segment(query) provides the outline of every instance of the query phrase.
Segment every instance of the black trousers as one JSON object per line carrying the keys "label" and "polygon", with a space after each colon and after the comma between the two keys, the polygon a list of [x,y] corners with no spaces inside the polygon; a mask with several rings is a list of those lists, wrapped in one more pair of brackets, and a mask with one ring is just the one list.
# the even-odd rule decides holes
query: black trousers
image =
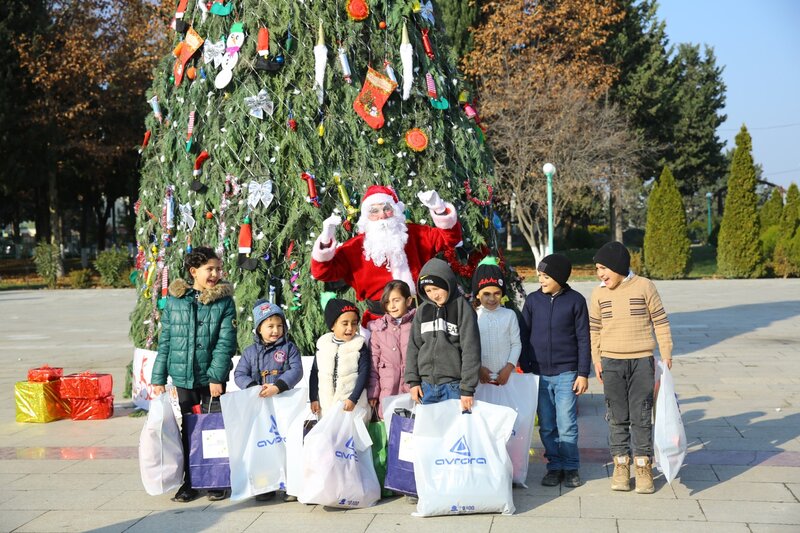
{"label": "black trousers", "polygon": [[634,456],[653,456],[652,421],[655,364],[653,356],[634,359],[616,359],[601,357],[602,376],[607,409],[606,418],[609,424],[609,445],[612,456],[630,455],[632,450]]}
{"label": "black trousers", "polygon": [[[202,413],[215,412],[220,412],[221,408],[218,397],[212,402],[210,387],[202,385],[193,389],[188,389],[176,386],[178,397],[179,406],[183,416],[181,429],[183,448],[184,472],[184,487],[191,487],[191,480],[189,464],[189,458],[190,448],[189,435],[186,429],[186,415],[193,414],[193,406],[200,405]],[[225,390],[225,384],[223,384],[223,394]]]}

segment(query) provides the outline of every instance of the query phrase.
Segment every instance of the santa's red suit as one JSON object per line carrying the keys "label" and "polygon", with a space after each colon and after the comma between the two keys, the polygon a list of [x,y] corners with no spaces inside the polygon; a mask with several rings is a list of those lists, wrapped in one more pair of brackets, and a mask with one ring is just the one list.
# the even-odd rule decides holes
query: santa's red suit
{"label": "santa's red suit", "polygon": [[[430,212],[436,227],[411,223],[406,223],[408,238],[404,248],[406,259],[405,264],[391,265],[387,262],[378,266],[371,260],[365,259],[364,248],[365,235],[362,233],[337,246],[322,234],[316,241],[312,250],[311,273],[315,279],[329,282],[342,280],[353,288],[358,300],[380,300],[385,285],[394,279],[399,279],[408,283],[413,293],[416,289],[415,284],[422,266],[439,252],[459,245],[462,240],[462,229],[452,204],[442,202],[445,208],[443,213]],[[392,190],[386,187],[374,186],[369,188],[362,202],[362,211],[374,203],[388,200],[401,208],[403,207]]]}

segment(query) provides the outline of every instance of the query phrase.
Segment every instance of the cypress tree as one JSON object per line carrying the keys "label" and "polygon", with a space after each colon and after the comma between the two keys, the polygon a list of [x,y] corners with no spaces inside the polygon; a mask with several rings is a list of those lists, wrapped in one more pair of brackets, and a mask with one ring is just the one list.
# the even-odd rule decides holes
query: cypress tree
{"label": "cypress tree", "polygon": [[780,190],[776,187],[772,191],[768,199],[761,207],[759,211],[759,217],[762,230],[765,230],[771,226],[776,225],[780,223],[783,211],[783,198]]}
{"label": "cypress tree", "polygon": [[775,273],[785,278],[791,275],[796,275],[800,273],[800,249],[797,245],[798,226],[800,225],[800,191],[795,183],[791,183],[786,195],[786,201],[778,227],[778,238],[774,248],[773,261],[773,266]]}
{"label": "cypress tree", "polygon": [[690,264],[690,242],[688,237],[684,205],[673,174],[668,167],[664,167],[661,176],[653,188],[648,199],[647,218],[644,242],[644,256],[647,273],[654,278],[667,279],[677,279],[686,277]]}
{"label": "cypress tree", "polygon": [[759,238],[760,226],[757,208],[757,197],[755,193],[756,173],[751,152],[752,148],[751,138],[744,124],[736,137],[736,146],[729,171],[727,196],[718,241],[718,274],[730,278],[748,278],[759,277],[763,271]]}
{"label": "cypress tree", "polygon": [[780,236],[779,227],[783,211],[783,197],[781,192],[778,188],[774,188],[769,198],[762,206],[759,211],[759,216],[761,227],[761,232],[760,236],[762,253],[762,257],[768,261],[773,257],[774,251],[778,240]]}

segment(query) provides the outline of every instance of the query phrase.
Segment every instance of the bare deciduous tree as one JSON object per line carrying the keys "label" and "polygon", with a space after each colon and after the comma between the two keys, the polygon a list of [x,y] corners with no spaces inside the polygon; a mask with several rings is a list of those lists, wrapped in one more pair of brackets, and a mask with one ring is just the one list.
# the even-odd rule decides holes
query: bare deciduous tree
{"label": "bare deciduous tree", "polygon": [[500,83],[484,89],[482,100],[491,100],[495,105],[486,107],[499,111],[484,117],[490,129],[491,144],[495,154],[496,172],[507,203],[513,194],[520,229],[531,249],[537,264],[548,248],[546,182],[541,166],[548,161],[558,168],[553,181],[553,224],[558,225],[565,208],[583,202],[607,202],[609,192],[621,189],[635,175],[636,165],[644,149],[641,142],[631,134],[618,110],[594,100],[589,91],[561,79],[552,79],[542,87],[541,80]]}

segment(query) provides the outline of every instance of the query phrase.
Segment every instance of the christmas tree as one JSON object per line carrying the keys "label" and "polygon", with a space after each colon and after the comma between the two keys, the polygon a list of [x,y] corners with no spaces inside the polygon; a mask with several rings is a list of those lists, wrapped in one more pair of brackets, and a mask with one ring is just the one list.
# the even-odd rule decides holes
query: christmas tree
{"label": "christmas tree", "polygon": [[491,161],[472,99],[450,53],[436,6],[431,1],[391,0],[249,0],[211,1],[180,0],[172,23],[175,49],[156,67],[152,88],[143,98],[152,108],[141,149],[141,184],[137,210],[137,305],[132,315],[131,335],[137,347],[157,346],[159,310],[171,281],[186,276],[181,265],[190,246],[212,246],[222,258],[224,276],[235,285],[240,349],[252,342],[251,306],[258,298],[268,298],[284,306],[293,339],[306,353],[312,353],[315,339],[325,330],[319,295],[331,288],[309,276],[311,248],[327,217],[336,212],[346,219],[335,235],[340,243],[356,234],[359,199],[370,184],[391,186],[407,208],[407,220],[429,225],[429,210],[416,198],[420,191],[435,190],[456,208],[463,230],[463,247],[443,254],[458,273],[466,278],[483,255],[494,252]]}

